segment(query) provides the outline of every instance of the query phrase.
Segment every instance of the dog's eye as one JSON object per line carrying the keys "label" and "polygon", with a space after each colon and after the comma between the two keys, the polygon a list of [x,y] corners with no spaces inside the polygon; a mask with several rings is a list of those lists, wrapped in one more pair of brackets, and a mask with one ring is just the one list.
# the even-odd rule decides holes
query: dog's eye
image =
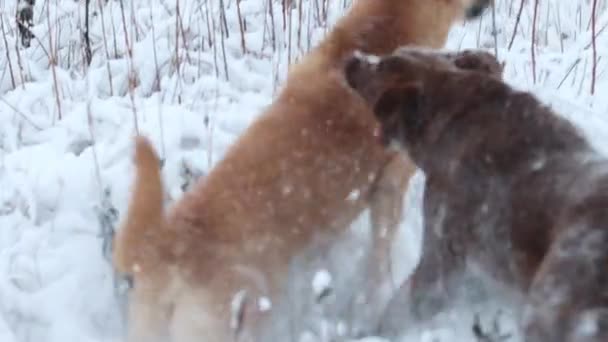
{"label": "dog's eye", "polygon": [[480,65],[480,64],[479,60],[471,56],[465,55],[460,58],[455,59],[455,64],[458,68],[467,70],[471,70],[478,69]]}

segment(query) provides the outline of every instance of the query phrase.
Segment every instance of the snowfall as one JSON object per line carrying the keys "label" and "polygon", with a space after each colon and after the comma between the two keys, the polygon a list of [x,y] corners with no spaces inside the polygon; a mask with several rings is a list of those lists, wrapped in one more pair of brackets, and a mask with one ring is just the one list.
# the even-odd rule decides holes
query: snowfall
{"label": "snowfall", "polygon": [[[287,67],[317,43],[349,6],[350,1],[301,0],[285,14],[279,0],[143,0],[91,2],[89,19],[92,59],[87,67],[84,50],[85,1],[61,0],[37,1],[34,7],[34,38],[29,48],[21,47],[14,20],[19,0],[0,0],[1,29],[0,54],[0,342],[118,341],[123,327],[121,284],[116,282],[109,260],[111,230],[118,227],[128,202],[132,176],[132,137],[136,129],[151,138],[164,160],[163,174],[170,200],[176,200],[197,177],[203,177],[221,158],[232,142],[272,100],[285,76]],[[599,1],[596,17],[597,57],[594,71],[590,1],[545,0],[537,8],[535,38],[533,43],[534,1],[526,1],[516,29],[519,0],[498,0],[494,14],[488,12],[482,19],[456,25],[450,33],[447,49],[482,48],[496,54],[505,64],[505,80],[514,86],[530,91],[582,129],[596,149],[608,154],[608,78],[606,74],[608,43],[606,1]],[[416,174],[404,208],[406,212],[393,255],[397,279],[403,279],[417,263],[422,225],[419,205],[424,186],[424,175]],[[448,341],[474,341],[470,328],[449,335]],[[322,281],[329,282],[336,274],[323,273]],[[595,77],[595,92],[590,91]]]}

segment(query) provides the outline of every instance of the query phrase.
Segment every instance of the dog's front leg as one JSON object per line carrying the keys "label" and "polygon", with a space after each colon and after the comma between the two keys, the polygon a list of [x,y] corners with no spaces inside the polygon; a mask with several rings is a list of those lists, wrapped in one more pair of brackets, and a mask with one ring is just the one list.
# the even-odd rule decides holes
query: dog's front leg
{"label": "dog's front leg", "polygon": [[409,182],[416,170],[415,166],[405,153],[397,153],[383,169],[376,182],[370,200],[370,212],[372,232],[373,237],[371,255],[367,269],[370,274],[367,282],[371,284],[372,291],[382,285],[392,285],[391,262],[391,254],[392,246],[402,218],[403,204]]}
{"label": "dog's front leg", "polygon": [[[404,334],[419,334],[424,324],[429,322],[438,314],[448,307],[453,297],[453,283],[455,271],[461,269],[460,265],[446,265],[444,255],[438,250],[430,249],[431,252],[424,253],[421,261],[410,278],[403,283],[390,301],[378,325],[378,333],[381,337],[388,338],[392,340]],[[431,247],[425,243],[425,252],[427,247]],[[440,246],[435,246],[440,249]]]}
{"label": "dog's front leg", "polygon": [[[151,281],[150,282],[140,281],[138,284],[137,279],[135,286],[131,291],[129,301],[129,316],[127,342],[170,342],[169,329],[169,324],[171,313],[170,307],[162,302],[162,285]],[[150,279],[156,281],[157,279],[152,278]]]}
{"label": "dog's front leg", "polygon": [[466,254],[456,247],[454,237],[445,231],[445,223],[450,210],[439,184],[431,177],[427,177],[423,208],[425,224],[421,259],[412,274],[400,287],[394,294],[382,316],[377,330],[381,337],[395,338],[404,333],[419,333],[421,326],[446,309],[457,293],[458,274],[462,273],[465,267]]}
{"label": "dog's front leg", "polygon": [[360,336],[366,334],[377,325],[378,320],[394,290],[391,268],[391,249],[394,239],[402,218],[403,202],[409,181],[417,169],[409,158],[404,153],[397,153],[389,161],[378,176],[370,197],[370,210],[372,237],[371,251],[364,269],[363,281],[360,296],[356,299],[361,308],[358,312],[356,322],[352,322],[353,335]]}

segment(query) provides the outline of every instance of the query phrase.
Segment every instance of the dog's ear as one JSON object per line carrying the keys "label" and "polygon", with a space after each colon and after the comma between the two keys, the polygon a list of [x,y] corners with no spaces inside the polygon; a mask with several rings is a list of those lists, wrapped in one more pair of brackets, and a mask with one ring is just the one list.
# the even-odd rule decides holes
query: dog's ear
{"label": "dog's ear", "polygon": [[377,118],[381,121],[386,121],[395,115],[399,116],[404,115],[411,116],[415,116],[419,109],[422,101],[423,91],[422,85],[419,83],[407,83],[409,84],[394,86],[389,88],[383,92],[374,107],[374,111]]}
{"label": "dog's ear", "polygon": [[494,55],[480,50],[464,50],[454,56],[454,65],[460,69],[474,71],[492,75],[500,78],[502,75],[504,67]]}

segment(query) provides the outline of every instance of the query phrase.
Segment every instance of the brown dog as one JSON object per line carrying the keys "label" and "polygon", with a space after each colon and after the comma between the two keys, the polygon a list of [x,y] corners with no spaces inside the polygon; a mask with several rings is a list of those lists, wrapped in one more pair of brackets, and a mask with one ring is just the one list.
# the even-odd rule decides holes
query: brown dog
{"label": "brown dog", "polygon": [[[310,244],[312,237],[322,232],[331,235],[343,232],[364,209],[371,208],[374,241],[368,277],[367,291],[372,294],[375,288],[387,283],[390,243],[400,219],[403,195],[414,167],[403,155],[388,152],[376,143],[373,134],[377,123],[366,103],[345,85],[340,67],[347,56],[357,49],[370,53],[388,53],[402,44],[420,44],[432,47],[442,46],[452,23],[460,18],[477,16],[489,4],[487,0],[359,0],[319,46],[290,70],[286,84],[276,100],[236,142],[219,164],[176,205],[167,217],[163,214],[161,181],[155,152],[145,139],[140,138],[136,145],[137,180],[126,221],[116,238],[114,259],[117,270],[134,276],[134,287],[130,304],[129,341],[157,341],[168,335],[172,341],[232,341],[235,330],[245,333],[231,318],[245,317],[251,326],[279,296],[283,288],[290,259]],[[231,303],[237,293],[245,293],[249,303],[261,302],[266,305],[235,305],[239,310],[233,310]]]}
{"label": "brown dog", "polygon": [[[427,180],[424,201],[425,233],[422,258],[409,282],[404,284],[387,311],[383,335],[392,335],[405,326],[412,327],[434,316],[460,297],[459,285],[471,286],[476,271],[503,286],[527,296],[521,322],[527,341],[543,342],[578,341],[608,342],[608,160],[598,155],[572,124],[556,115],[530,94],[514,90],[500,79],[500,65],[486,53],[447,54],[403,49],[373,64],[357,56],[347,64],[346,73],[350,85],[373,105],[381,123],[383,142],[403,148],[426,174]],[[489,283],[482,283],[480,290],[493,291]]]}

